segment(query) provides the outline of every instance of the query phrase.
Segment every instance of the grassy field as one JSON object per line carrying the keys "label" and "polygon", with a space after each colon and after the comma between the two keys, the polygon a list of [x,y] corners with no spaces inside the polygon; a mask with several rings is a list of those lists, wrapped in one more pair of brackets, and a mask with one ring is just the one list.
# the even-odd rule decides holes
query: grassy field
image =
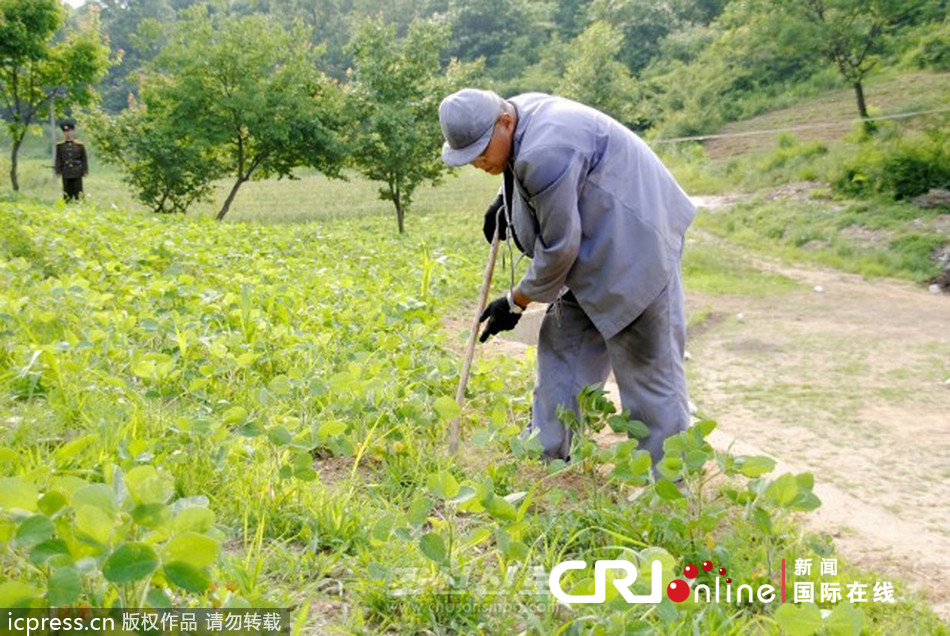
{"label": "grassy field", "polygon": [[[379,186],[350,173],[347,180],[329,179],[311,170],[301,170],[296,179],[253,181],[242,186],[229,212],[227,221],[250,221],[264,223],[304,222],[321,219],[352,218],[358,216],[382,217],[391,216],[395,228],[395,212],[392,203],[378,199]],[[412,209],[407,218],[407,232],[413,232],[413,216],[448,210],[460,212],[482,213],[497,193],[498,183],[488,175],[468,167],[446,178],[452,187],[423,187],[416,193]],[[20,154],[19,168],[21,192],[32,199],[52,204],[62,196],[61,181],[52,174],[48,133],[45,129],[43,135],[29,138]],[[99,162],[94,147],[90,147],[90,175],[83,181],[87,200],[103,209],[119,208],[131,211],[146,211],[131,194],[114,167]],[[225,179],[216,183],[214,195],[210,201],[197,206],[188,214],[200,217],[211,217],[218,211],[232,185],[231,181]],[[0,157],[0,196],[10,196],[9,155]],[[6,137],[0,137],[0,143],[7,147]],[[82,129],[76,135],[82,140]]]}
{"label": "grassy field", "polygon": [[[544,466],[516,436],[527,415],[533,371],[528,360],[478,360],[462,415],[465,447],[456,459],[445,454],[444,430],[452,415],[458,363],[442,321],[465,310],[480,277],[485,244],[480,235],[481,205],[495,190],[491,182],[470,171],[444,187],[424,193],[403,237],[369,184],[325,184],[318,179],[258,184],[264,194],[231,223],[218,224],[205,217],[160,217],[90,204],[50,205],[21,198],[0,203],[0,321],[0,412],[4,494],[0,499],[6,580],[0,583],[0,603],[291,606],[297,632],[564,632],[769,632],[820,616],[817,606],[741,603],[628,605],[620,599],[579,611],[557,606],[535,577],[566,558],[662,561],[664,586],[688,564],[710,559],[753,587],[776,581],[778,560],[833,555],[827,540],[803,534],[794,515],[813,508],[810,476],[770,476],[768,459],[715,454],[702,438],[714,424],[702,424],[676,440],[691,461],[663,465],[665,475],[684,474],[690,493],[684,498],[664,479],[648,484],[641,455],[632,444],[602,449],[580,445],[571,467]],[[686,286],[717,294],[794,287],[787,279],[758,272],[726,250],[695,245],[687,253]],[[896,581],[898,603],[821,604],[847,633],[891,631],[909,623],[938,629],[925,604]],[[841,562],[838,581],[874,581],[882,577]],[[585,408],[586,427],[602,426],[610,414],[595,400]],[[592,584],[583,577],[566,577],[565,588],[579,594]],[[139,568],[133,578],[117,575],[117,564]],[[298,188],[293,196],[275,194],[289,185]]]}
{"label": "grassy field", "polygon": [[[421,190],[400,237],[389,204],[376,198],[375,186],[356,178],[344,183],[305,173],[299,181],[263,181],[243,187],[226,224],[209,219],[228,184],[220,183],[215,202],[185,217],[155,217],[136,206],[114,172],[94,161],[83,204],[63,206],[38,137],[24,151],[20,196],[0,189],[0,469],[0,533],[5,579],[0,582],[0,603],[291,607],[297,633],[461,632],[596,633],[665,632],[770,633],[804,624],[847,633],[888,633],[912,624],[927,632],[941,629],[927,606],[897,580],[896,604],[662,603],[655,606],[629,606],[614,593],[606,605],[568,608],[554,603],[539,575],[566,558],[662,561],[664,587],[688,565],[710,559],[753,587],[776,583],[778,561],[834,556],[829,540],[802,532],[799,516],[815,507],[809,475],[772,475],[770,459],[719,454],[703,441],[714,423],[699,424],[672,442],[689,460],[661,467],[667,478],[682,474],[688,486],[685,498],[665,479],[648,482],[642,454],[630,443],[603,449],[579,442],[571,466],[545,466],[517,434],[527,418],[533,375],[530,359],[477,359],[463,415],[464,451],[455,458],[445,452],[444,427],[454,415],[458,333],[446,332],[445,323],[466,319],[483,267],[482,213],[498,182],[474,170],[463,170],[440,187]],[[768,295],[799,288],[781,275],[761,271],[725,245],[693,240],[684,255],[686,293]],[[753,204],[732,215],[704,216],[703,226],[755,245],[742,220],[764,206]],[[606,426],[611,414],[596,398],[585,405],[584,431]],[[837,582],[881,580],[881,576],[840,560]],[[565,590],[591,592],[592,578],[567,576]],[[751,225],[782,224],[780,210]]]}
{"label": "grassy field", "polygon": [[867,276],[890,276],[928,284],[937,281],[947,269],[950,256],[950,217],[945,210],[920,208],[912,204],[880,201],[833,201],[826,198],[773,200],[757,197],[738,205],[727,212],[700,214],[697,225],[746,248],[797,261],[810,261]]}
{"label": "grassy field", "polygon": [[[792,132],[801,141],[820,141],[830,145],[845,143],[846,138],[853,129],[852,121],[858,118],[854,90],[850,88],[844,88],[745,120],[727,124],[715,133],[724,135],[753,133],[829,123],[846,122],[842,125],[825,126]],[[887,116],[902,113],[945,108],[950,100],[950,73],[923,73],[888,75],[871,78],[866,84],[865,93],[871,117]],[[761,153],[775,150],[778,138],[777,134],[759,134],[710,140],[704,144],[710,158],[714,161],[726,160],[750,153]],[[914,119],[902,120],[906,125],[914,126]]]}

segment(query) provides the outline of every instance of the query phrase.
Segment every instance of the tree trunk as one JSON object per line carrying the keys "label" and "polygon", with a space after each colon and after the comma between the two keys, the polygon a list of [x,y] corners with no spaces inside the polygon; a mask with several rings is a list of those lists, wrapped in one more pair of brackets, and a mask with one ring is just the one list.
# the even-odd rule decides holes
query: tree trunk
{"label": "tree trunk", "polygon": [[404,234],[404,210],[398,189],[393,192],[393,200],[396,208],[398,229],[400,234]]}
{"label": "tree trunk", "polygon": [[863,119],[868,119],[868,114],[865,99],[862,83],[860,80],[854,83],[854,88],[860,116]]}
{"label": "tree trunk", "polygon": [[18,152],[22,142],[22,138],[18,138],[14,137],[11,153],[11,161],[10,176],[12,188],[15,191],[19,191],[18,177],[17,173],[18,169]]}
{"label": "tree trunk", "polygon": [[221,221],[225,216],[227,214],[240,186],[247,180],[242,177],[238,177],[223,205],[220,211],[215,217],[217,221]]}

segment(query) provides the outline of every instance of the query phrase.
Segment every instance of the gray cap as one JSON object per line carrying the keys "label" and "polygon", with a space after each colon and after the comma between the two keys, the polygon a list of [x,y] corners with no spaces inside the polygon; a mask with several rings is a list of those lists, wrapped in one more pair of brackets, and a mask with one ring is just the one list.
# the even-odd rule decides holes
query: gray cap
{"label": "gray cap", "polygon": [[446,97],[440,104],[439,113],[441,128],[446,141],[443,146],[442,157],[445,163],[454,167],[465,165],[477,158],[486,148],[490,140],[497,118],[503,111],[503,101],[495,92],[466,88]]}

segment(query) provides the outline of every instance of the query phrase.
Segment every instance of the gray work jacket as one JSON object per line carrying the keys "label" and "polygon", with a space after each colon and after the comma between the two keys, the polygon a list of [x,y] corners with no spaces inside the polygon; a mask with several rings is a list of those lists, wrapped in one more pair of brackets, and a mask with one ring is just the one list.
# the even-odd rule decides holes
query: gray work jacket
{"label": "gray work jacket", "polygon": [[509,207],[512,226],[526,254],[533,260],[517,288],[533,301],[552,302],[566,285],[606,340],[637,318],[665,287],[681,256],[685,232],[695,214],[694,205],[659,159],[637,135],[602,112],[566,99],[530,92],[510,99],[517,109],[517,121],[509,167],[513,172],[513,190]]}

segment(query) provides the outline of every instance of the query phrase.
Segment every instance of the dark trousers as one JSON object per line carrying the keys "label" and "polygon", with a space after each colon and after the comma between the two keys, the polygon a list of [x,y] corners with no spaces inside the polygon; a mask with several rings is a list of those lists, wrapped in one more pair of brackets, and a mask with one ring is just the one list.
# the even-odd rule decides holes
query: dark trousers
{"label": "dark trousers", "polygon": [[559,407],[571,409],[579,416],[576,396],[585,386],[593,384],[604,385],[612,368],[618,385],[622,407],[633,419],[645,423],[651,432],[637,447],[650,452],[656,474],[656,465],[664,456],[663,443],[669,437],[687,429],[690,422],[684,360],[686,320],[679,262],[677,263],[667,286],[641,315],[610,339],[605,340],[570,291],[549,306],[542,320],[537,349],[538,374],[533,397],[531,423],[525,432],[529,435],[536,429],[546,457],[566,459],[570,456],[572,433],[560,420],[557,413]]}
{"label": "dark trousers", "polygon": [[63,177],[64,200],[78,200],[83,191],[82,177],[70,178]]}

